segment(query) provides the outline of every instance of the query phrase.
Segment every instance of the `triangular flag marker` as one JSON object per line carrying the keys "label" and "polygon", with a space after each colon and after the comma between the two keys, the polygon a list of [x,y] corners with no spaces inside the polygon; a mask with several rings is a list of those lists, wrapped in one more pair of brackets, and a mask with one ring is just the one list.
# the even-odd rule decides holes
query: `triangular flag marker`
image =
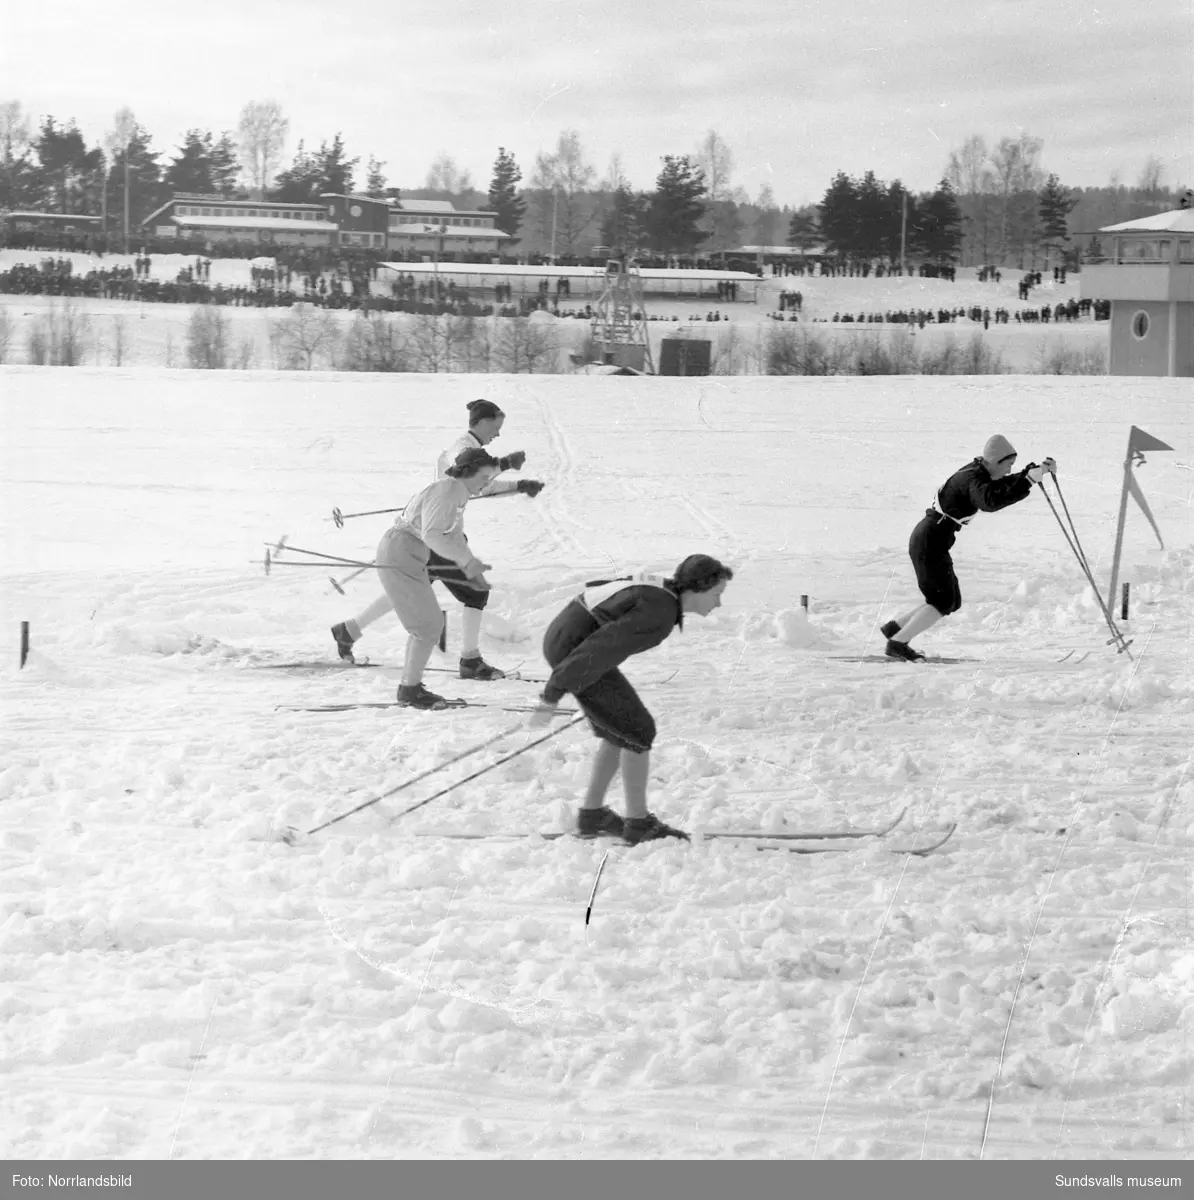
{"label": "triangular flag marker", "polygon": [[1124,463],[1124,479],[1119,510],[1110,584],[1108,595],[1112,604],[1116,593],[1120,565],[1128,499],[1129,495],[1137,502],[1149,522],[1162,548],[1164,544],[1157,524],[1133,473],[1133,466],[1145,463],[1143,451],[1172,451],[1172,447],[1132,424],[1130,429],[1127,453]]}

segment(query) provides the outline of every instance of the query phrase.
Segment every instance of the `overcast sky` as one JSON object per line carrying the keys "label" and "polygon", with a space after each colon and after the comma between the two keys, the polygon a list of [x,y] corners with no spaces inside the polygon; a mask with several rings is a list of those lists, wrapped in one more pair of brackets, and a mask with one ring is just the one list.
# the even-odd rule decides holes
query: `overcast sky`
{"label": "overcast sky", "polygon": [[1026,132],[1044,140],[1043,165],[1071,186],[1106,184],[1114,170],[1133,183],[1149,155],[1164,160],[1166,184],[1194,184],[1194,26],[1188,0],[673,0],[112,0],[0,0],[0,101],[18,99],[31,117],[75,118],[90,143],[100,142],[118,108],[129,105],[167,161],[186,129],[232,130],[246,101],[275,98],[291,121],[285,163],[301,138],[315,145],[339,132],[363,166],[370,153],[385,162],[391,185],[421,187],[433,158],[445,151],[485,190],[499,145],[511,150],[528,181],[537,151],[551,150],[562,130],[575,130],[599,177],[617,153],[633,186],[651,188],[664,154],[692,153],[707,130],[716,130],[734,153],[733,181],[755,198],[766,181],[781,204],[816,202],[838,169],[929,190],[942,174],[949,152],[974,133],[994,142]]}

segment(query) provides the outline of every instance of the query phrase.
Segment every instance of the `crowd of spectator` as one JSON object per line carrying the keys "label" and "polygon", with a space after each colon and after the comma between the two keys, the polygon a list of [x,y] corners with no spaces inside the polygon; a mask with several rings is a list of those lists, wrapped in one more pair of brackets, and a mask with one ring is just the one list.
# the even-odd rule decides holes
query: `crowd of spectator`
{"label": "crowd of spectator", "polygon": [[[1065,302],[1035,308],[1011,310],[1001,307],[994,309],[975,305],[967,308],[890,310],[880,313],[848,313],[836,312],[829,318],[814,318],[814,322],[844,324],[883,324],[914,325],[923,329],[926,324],[943,325],[965,320],[982,324],[985,330],[992,324],[1027,324],[1076,321],[1084,317],[1092,317],[1097,321],[1111,319],[1111,301],[1071,298]],[[767,314],[774,320],[785,320],[783,311]],[[796,320],[793,312],[786,319]]]}
{"label": "crowd of spectator", "polygon": [[[512,283],[501,280],[492,288],[493,304],[482,303],[452,279],[418,277],[401,271],[390,283],[387,296],[373,290],[384,255],[329,246],[272,246],[268,260],[250,263],[248,285],[211,284],[212,259],[231,247],[212,242],[171,280],[153,278],[153,255],[144,247],[131,265],[96,266],[77,273],[70,258],[50,255],[36,265],[22,264],[0,272],[0,292],[167,303],[202,303],[248,307],[286,307],[302,301],[326,308],[483,316],[527,316],[539,310],[564,319],[593,320],[593,305],[560,308],[572,293],[569,279],[538,280],[536,291],[515,295]],[[986,307],[888,310],[880,313],[838,313],[815,320],[841,324],[943,325],[965,320],[990,328],[990,324],[1030,324],[1110,318],[1110,301],[1073,300],[1031,308]],[[820,274],[880,278],[901,273],[898,266],[820,262]],[[767,314],[772,320],[796,321],[803,312],[803,293],[785,288],[778,296],[778,310]],[[646,320],[718,322],[731,319],[716,308],[703,315],[648,315]],[[1018,283],[1019,298],[1024,301],[1043,280],[1040,272],[1027,272]],[[917,274],[955,280],[955,268],[922,263]],[[716,282],[717,300],[736,301],[739,283],[725,280]],[[66,250],[80,236],[42,231],[37,238],[62,241]],[[1000,282],[1002,275],[996,267],[979,268],[978,281]],[[800,274],[806,264],[773,264],[773,274]],[[674,259],[640,260],[640,265],[674,266]],[[593,265],[583,260],[556,258],[555,265]],[[1053,282],[1065,284],[1066,268],[1054,267]],[[698,264],[713,268],[712,260],[698,260]],[[175,253],[182,247],[175,241],[168,248]]]}

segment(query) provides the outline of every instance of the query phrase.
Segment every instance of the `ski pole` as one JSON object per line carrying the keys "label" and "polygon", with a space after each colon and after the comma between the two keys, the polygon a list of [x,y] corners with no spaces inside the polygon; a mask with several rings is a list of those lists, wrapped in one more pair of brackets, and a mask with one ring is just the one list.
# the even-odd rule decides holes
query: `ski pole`
{"label": "ski pole", "polygon": [[360,560],[353,559],[302,548],[286,545],[284,551],[303,554],[336,563],[353,566],[362,566]]}
{"label": "ski pole", "polygon": [[[266,569],[267,574],[274,567],[325,569],[328,564],[323,562],[293,562],[270,560]],[[375,568],[380,564],[372,563],[363,563],[352,560],[343,560],[337,565],[355,565],[359,567],[357,574],[364,570]]]}
{"label": "ski pole", "polygon": [[[1116,645],[1117,653],[1127,652],[1129,658],[1133,657],[1127,649],[1129,642],[1117,628],[1095,580],[1088,561],[1079,543],[1076,529],[1067,509],[1067,515],[1073,535],[1072,539],[1061,519],[1046,490],[1042,487],[1042,492],[1054,515],[1062,532],[1082,569],[1099,605],[1112,636],[1109,643]],[[1064,499],[1059,489],[1059,497],[1064,507]],[[1056,477],[1053,483],[1057,486]]]}
{"label": "ski pole", "polygon": [[333,507],[331,519],[338,528],[343,528],[344,522],[350,519],[373,515],[381,515],[401,512],[404,509],[394,508],[343,514],[338,507]]}
{"label": "ski pole", "polygon": [[[1126,652],[1131,659],[1127,641],[1122,632],[1118,630],[1094,579],[1088,562],[1078,542],[1075,528],[1072,539],[1045,487],[1041,486],[1041,492],[1049,506],[1062,533],[1075,556],[1098,602],[1112,636],[1111,642],[1117,646],[1117,653]],[[1059,498],[1064,502],[1059,489]],[[1070,517],[1071,528],[1074,525]],[[1054,481],[1055,487],[1057,482],[1055,477]]]}
{"label": "ski pole", "polygon": [[1053,474],[1053,485],[1058,493],[1058,497],[1073,535],[1074,542],[1077,547],[1088,573],[1093,574],[1089,565],[1089,561],[1080,543],[1075,525],[1067,506],[1057,475]]}
{"label": "ski pole", "polygon": [[312,835],[412,786],[433,774],[446,769],[465,758],[477,753],[519,729],[521,725],[516,725],[459,753],[445,762],[430,768],[384,793],[359,805],[354,808],[307,831],[307,837]]}
{"label": "ski pole", "polygon": [[586,719],[583,715],[574,718],[565,724],[497,760],[491,764],[442,789],[426,799],[397,814],[391,820],[391,825],[402,817],[423,807],[463,785],[483,775],[534,747],[556,736]]}
{"label": "ski pole", "polygon": [[1122,652],[1128,653],[1129,659],[1133,658],[1127,648],[1130,642],[1115,624],[1109,603],[1114,604],[1114,597],[1108,596],[1108,602],[1104,600],[1094,579],[1093,572],[1084,550],[1081,546],[1075,524],[1069,511],[1058,479],[1054,473],[1053,482],[1071,530],[1073,538],[1089,581],[1102,610],[1112,636],[1111,642],[1117,646],[1117,653]]}
{"label": "ski pole", "polygon": [[368,566],[363,566],[342,580],[338,581],[333,577],[329,577],[330,582],[334,588],[339,594],[344,595],[345,593],[342,585],[352,581],[370,567]]}

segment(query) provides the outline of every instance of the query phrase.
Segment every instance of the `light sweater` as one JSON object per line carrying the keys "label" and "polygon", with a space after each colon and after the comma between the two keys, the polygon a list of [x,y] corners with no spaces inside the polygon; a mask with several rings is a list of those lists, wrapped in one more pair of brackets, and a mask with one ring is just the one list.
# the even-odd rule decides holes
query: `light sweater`
{"label": "light sweater", "polygon": [[411,533],[437,554],[456,563],[467,572],[472,565],[479,561],[469,548],[463,529],[463,513],[470,496],[465,484],[456,478],[446,477],[427,486],[409,501],[401,515],[395,522],[395,527]]}

